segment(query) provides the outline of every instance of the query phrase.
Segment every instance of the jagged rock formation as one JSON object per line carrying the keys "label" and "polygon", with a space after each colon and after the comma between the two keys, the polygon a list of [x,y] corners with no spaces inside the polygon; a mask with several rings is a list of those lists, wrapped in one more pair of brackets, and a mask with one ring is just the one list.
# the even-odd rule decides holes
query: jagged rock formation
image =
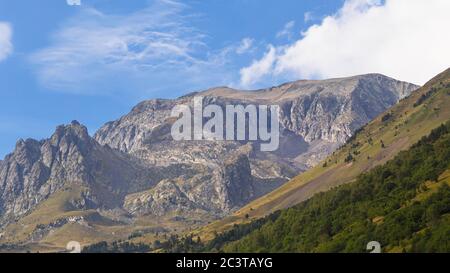
{"label": "jagged rock formation", "polygon": [[[180,215],[188,215],[193,212],[199,212],[222,216],[279,186],[300,172],[315,164],[348,139],[353,132],[417,88],[411,84],[397,81],[378,74],[372,74],[347,78],[318,81],[299,81],[264,90],[252,91],[240,91],[227,88],[216,88],[182,97],[174,100],[151,100],[140,103],[127,115],[118,120],[105,124],[91,139],[85,127],[76,122],[66,126],[59,126],[51,138],[41,141],[31,140],[19,141],[14,152],[0,162],[0,226],[29,213],[38,204],[68,184],[79,184],[87,189],[81,201],[77,201],[75,207],[82,209],[112,210],[118,208],[132,217],[147,215],[161,216],[173,212]],[[259,151],[259,143],[228,141],[173,141],[170,132],[174,119],[169,116],[174,105],[191,104],[194,96],[204,96],[204,105],[215,104],[223,106],[230,104],[276,104],[280,106],[281,130],[280,148],[276,152],[264,153]]]}

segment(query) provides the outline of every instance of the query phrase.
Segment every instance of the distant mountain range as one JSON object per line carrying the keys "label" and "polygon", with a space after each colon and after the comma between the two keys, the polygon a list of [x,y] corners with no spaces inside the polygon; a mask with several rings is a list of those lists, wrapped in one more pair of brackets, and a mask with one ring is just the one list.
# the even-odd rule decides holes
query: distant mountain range
{"label": "distant mountain range", "polygon": [[[224,87],[191,94],[174,100],[156,99],[140,103],[128,114],[120,119],[106,124],[91,137],[84,126],[75,121],[68,125],[59,126],[50,138],[39,141],[30,139],[18,141],[15,150],[0,162],[0,241],[6,248],[51,250],[64,248],[68,241],[77,240],[85,244],[106,240],[122,239],[144,234],[151,239],[161,234],[167,234],[201,226],[237,211],[238,216],[249,214],[253,217],[300,202],[313,193],[347,181],[345,177],[337,182],[320,182],[304,195],[297,178],[286,184],[290,179],[316,165],[342,145],[360,128],[406,97],[410,100],[418,95],[409,96],[419,86],[395,80],[379,74],[369,74],[354,77],[316,81],[297,81],[268,89],[253,91],[241,91]],[[224,107],[228,104],[280,105],[280,150],[268,153],[259,152],[258,143],[233,141],[220,142],[206,141],[173,141],[169,131],[174,121],[169,114],[175,105],[191,104],[194,96],[204,96],[204,105],[215,104]],[[341,168],[342,149],[327,161],[329,168]],[[380,162],[398,152],[397,147],[391,152],[373,156]],[[304,175],[314,176],[321,164]],[[431,118],[425,129],[414,128],[421,132],[433,126]],[[286,189],[298,189],[296,194],[286,194]],[[401,129],[391,127],[388,133],[395,133]],[[370,161],[364,168],[369,168],[378,163]],[[416,110],[412,109],[403,116],[410,116]],[[381,121],[380,132],[387,127]],[[387,136],[384,140],[390,148],[390,140]],[[406,147],[403,142],[392,146]],[[417,134],[404,142],[410,143]],[[258,199],[275,189],[273,193]],[[437,115],[442,109],[432,113]]]}

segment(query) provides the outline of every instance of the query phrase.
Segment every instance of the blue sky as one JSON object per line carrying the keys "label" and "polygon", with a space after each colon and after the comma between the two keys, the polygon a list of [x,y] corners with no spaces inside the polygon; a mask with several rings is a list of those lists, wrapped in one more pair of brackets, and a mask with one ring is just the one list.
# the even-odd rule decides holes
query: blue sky
{"label": "blue sky", "polygon": [[[403,80],[419,83],[446,67],[450,61],[448,53],[449,41],[441,35],[447,31],[448,21],[444,6],[450,1],[408,1],[412,18],[401,13],[407,0],[398,0],[396,5],[388,1],[366,0],[196,0],[187,1],[165,0],[81,0],[81,6],[70,6],[63,0],[0,0],[0,158],[12,151],[18,138],[45,138],[50,136],[56,126],[76,119],[87,126],[91,134],[103,124],[126,113],[139,101],[152,98],[173,98],[189,92],[224,85],[245,89],[266,87],[292,80],[307,78],[323,78],[377,72]],[[424,41],[439,41],[434,54],[423,54],[414,63],[431,69],[412,72],[409,59],[430,43],[422,46],[415,39],[422,40],[425,32],[429,37]],[[433,18],[418,18],[414,12],[422,14],[427,7],[434,13]],[[385,57],[399,65],[386,65],[379,61]],[[405,42],[416,44],[405,51]],[[388,46],[376,46],[386,38]],[[437,25],[445,28],[431,31]],[[423,2],[433,3],[423,7]]]}
{"label": "blue sky", "polygon": [[[126,113],[140,100],[156,97],[172,98],[188,92],[218,85],[225,85],[239,77],[239,68],[249,63],[253,56],[246,54],[231,57],[227,66],[227,76],[209,75],[207,70],[199,67],[199,80],[193,81],[178,78],[184,73],[177,71],[161,71],[165,76],[160,80],[141,71],[137,81],[148,81],[148,83],[126,83],[132,77],[124,78],[124,82],[109,79],[106,77],[120,77],[120,71],[107,73],[104,79],[95,80],[85,79],[86,83],[78,82],[77,78],[70,84],[82,86],[64,86],[65,84],[43,82],[39,73],[47,67],[35,63],[34,56],[55,44],[55,34],[71,24],[71,20],[83,17],[87,10],[94,9],[111,16],[130,16],[155,4],[151,1],[135,0],[131,1],[121,0],[83,0],[80,6],[68,6],[65,0],[16,1],[0,0],[0,21],[8,22],[13,30],[12,41],[14,48],[13,53],[0,63],[0,157],[12,151],[17,139],[30,137],[39,139],[48,137],[57,125],[67,123],[75,118],[87,126],[92,133],[105,122],[115,119]],[[198,54],[208,52],[219,52],[225,48],[239,44],[244,38],[249,38],[262,44],[266,42],[275,42],[277,32],[281,30],[288,21],[295,20],[299,31],[304,25],[304,12],[317,11],[317,14],[332,11],[340,1],[333,5],[325,5],[326,1],[304,1],[303,5],[296,0],[283,1],[283,5],[274,0],[214,0],[212,1],[184,1],[185,6],[176,16],[185,16],[184,23],[206,37],[202,39],[205,44]],[[107,64],[94,64],[85,67],[94,70],[103,70]],[[154,14],[159,13],[162,7],[155,7]],[[87,70],[82,72],[88,74],[96,72]],[[264,48],[254,51],[255,56]]]}

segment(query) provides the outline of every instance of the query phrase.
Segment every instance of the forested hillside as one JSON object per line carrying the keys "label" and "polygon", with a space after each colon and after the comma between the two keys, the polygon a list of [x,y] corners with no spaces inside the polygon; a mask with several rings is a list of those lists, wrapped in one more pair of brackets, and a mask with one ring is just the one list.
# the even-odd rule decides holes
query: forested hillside
{"label": "forested hillside", "polygon": [[[385,164],[359,176],[356,182],[338,187],[328,192],[319,194],[295,207],[279,212],[255,223],[239,226],[217,237],[209,244],[208,251],[217,250],[232,252],[365,252],[367,243],[371,241],[380,241],[384,251],[403,252],[450,252],[450,122],[436,129],[428,136],[421,140],[407,151],[402,152]],[[243,237],[233,242],[228,241]]]}

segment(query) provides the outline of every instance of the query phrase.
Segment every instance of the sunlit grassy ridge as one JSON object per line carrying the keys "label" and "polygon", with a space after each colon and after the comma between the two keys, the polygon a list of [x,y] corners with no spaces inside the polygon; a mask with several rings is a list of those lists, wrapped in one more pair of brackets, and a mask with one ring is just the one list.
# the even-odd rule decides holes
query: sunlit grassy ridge
{"label": "sunlit grassy ridge", "polygon": [[[144,216],[134,220],[131,224],[112,219],[93,209],[83,210],[73,206],[79,201],[83,200],[83,195],[90,189],[73,183],[67,183],[67,186],[56,192],[40,204],[26,216],[9,225],[2,232],[0,245],[9,245],[13,251],[24,251],[57,252],[64,251],[68,242],[73,241],[81,242],[82,247],[98,242],[105,241],[110,242],[127,239],[132,243],[141,243],[150,244],[156,240],[164,240],[167,232],[157,232],[163,230],[182,230],[184,224],[171,220],[177,215],[173,213],[160,217]],[[196,215],[192,217],[202,217]]]}
{"label": "sunlit grassy ridge", "polygon": [[[21,244],[28,244],[28,249],[34,250],[33,244],[29,244],[29,240],[39,242],[39,251],[51,250],[55,248],[64,249],[66,245],[69,241],[76,240],[82,243],[87,242],[94,238],[107,238],[108,236],[99,232],[95,232],[93,229],[74,223],[70,223],[69,219],[75,219],[106,226],[112,222],[99,215],[97,211],[93,210],[78,210],[73,206],[73,202],[82,199],[82,194],[85,189],[84,187],[73,184],[62,189],[40,204],[30,213],[16,222],[8,226],[4,232],[8,244],[13,244],[20,248]],[[65,223],[61,228],[49,233],[45,231],[45,226],[52,225],[57,225],[63,221]]]}

